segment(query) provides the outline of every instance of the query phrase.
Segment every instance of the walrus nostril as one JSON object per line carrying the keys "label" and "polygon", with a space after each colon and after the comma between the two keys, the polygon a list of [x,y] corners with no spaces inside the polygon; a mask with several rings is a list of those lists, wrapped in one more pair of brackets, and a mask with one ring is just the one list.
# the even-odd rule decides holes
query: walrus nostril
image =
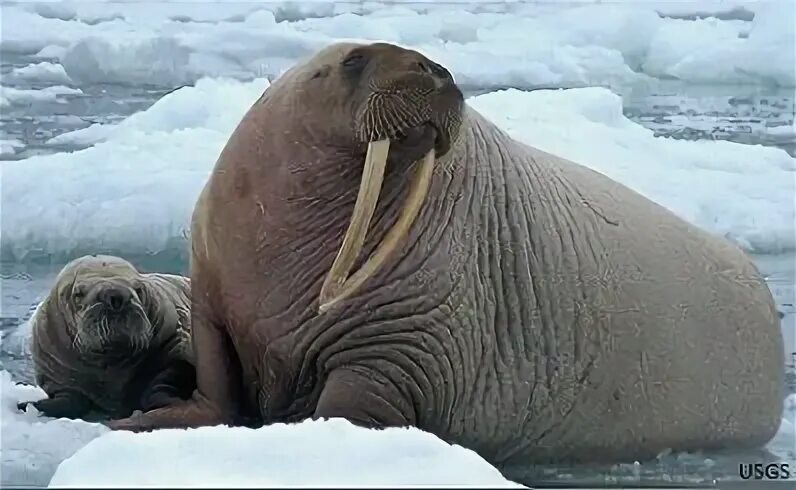
{"label": "walrus nostril", "polygon": [[109,305],[112,309],[116,311],[120,310],[124,302],[122,298],[118,293],[115,293],[110,295],[109,301]]}
{"label": "walrus nostril", "polygon": [[420,71],[424,73],[432,74],[433,72],[431,68],[430,68],[428,64],[422,61],[420,61],[416,63],[416,64]]}
{"label": "walrus nostril", "polygon": [[98,293],[98,299],[112,311],[120,311],[127,303],[130,296],[120,289],[112,288],[108,288]]}

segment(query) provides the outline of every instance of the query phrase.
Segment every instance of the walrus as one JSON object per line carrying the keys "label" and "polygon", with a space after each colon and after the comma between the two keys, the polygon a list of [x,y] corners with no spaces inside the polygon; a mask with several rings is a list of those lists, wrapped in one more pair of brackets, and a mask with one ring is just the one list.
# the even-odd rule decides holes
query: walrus
{"label": "walrus", "polygon": [[190,279],[177,275],[153,273],[143,275],[129,262],[119,257],[103,255],[87,255],[71,261],[59,272],[49,293],[32,317],[31,352],[36,382],[49,397],[39,401],[19,403],[23,411],[29,403],[49,417],[81,418],[92,412],[110,418],[126,417],[138,410],[148,411],[190,397],[196,386],[190,335]]}
{"label": "walrus", "polygon": [[226,143],[194,208],[191,245],[192,311],[198,387],[190,400],[108,423],[111,428],[135,431],[232,423],[239,415],[257,417],[262,424],[340,417],[365,427],[413,426],[473,450],[500,469],[531,464],[627,462],[652,458],[662,452],[758,447],[775,435],[783,408],[783,344],[772,297],[751,260],[733,244],[687,223],[670,211],[600,173],[516,141],[468,105],[448,70],[416,51],[385,43],[330,45],[284,73],[252,105]]}

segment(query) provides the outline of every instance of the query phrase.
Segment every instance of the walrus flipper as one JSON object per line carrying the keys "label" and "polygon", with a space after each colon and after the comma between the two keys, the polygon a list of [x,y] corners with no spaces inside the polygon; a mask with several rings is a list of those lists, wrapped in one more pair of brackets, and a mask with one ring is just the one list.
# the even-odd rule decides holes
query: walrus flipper
{"label": "walrus flipper", "polygon": [[190,397],[196,385],[195,367],[189,362],[184,360],[176,360],[154,377],[143,391],[140,401],[141,408],[144,412],[170,405]]}
{"label": "walrus flipper", "polygon": [[22,402],[17,405],[18,409],[25,411],[30,404],[46,416],[56,418],[65,418],[76,419],[85,416],[92,408],[93,404],[90,399],[79,393],[72,391],[62,391],[54,394],[54,396],[34,402]]}

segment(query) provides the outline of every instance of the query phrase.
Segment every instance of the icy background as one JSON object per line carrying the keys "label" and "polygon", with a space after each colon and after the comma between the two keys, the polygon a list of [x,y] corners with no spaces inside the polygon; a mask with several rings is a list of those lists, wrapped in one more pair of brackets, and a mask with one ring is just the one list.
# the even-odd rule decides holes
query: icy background
{"label": "icy background", "polygon": [[[244,112],[274,78],[298,59],[337,39],[383,40],[418,49],[451,69],[474,107],[520,140],[598,170],[657,201],[693,223],[732,240],[753,256],[767,277],[783,317],[787,353],[796,352],[794,301],[796,233],[796,171],[794,7],[793,0],[508,2],[141,2],[4,2],[0,0],[0,271],[2,275],[0,368],[2,485],[46,485],[60,462],[69,457],[53,481],[60,485],[168,484],[196,485],[189,469],[204,468],[201,477],[218,485],[347,484],[507,484],[479,457],[414,430],[384,438],[339,422],[235,431],[216,429],[148,435],[108,434],[79,449],[106,430],[84,422],[51,421],[15,411],[15,401],[42,396],[36,388],[13,384],[33,379],[26,349],[27,320],[63,262],[84,253],[120,254],[147,270],[185,272],[185,232],[193,203],[226,139]],[[585,472],[550,468],[550,478],[604,481],[650,479],[694,482],[737,477],[737,456],[669,455],[655,462]],[[791,396],[782,429],[767,450],[796,467],[796,436],[793,431],[795,399]],[[315,474],[299,481],[298,453],[312,461],[327,460]],[[227,458],[213,467],[210,453],[185,450],[198,446],[227,451]],[[164,474],[144,475],[140,468],[173,461]],[[373,455],[368,471],[352,470],[363,455]],[[97,465],[99,454],[112,454],[113,464]],[[273,453],[272,439],[294,450]],[[212,480],[235,473],[248,480]],[[247,463],[242,446],[258,457]]]}

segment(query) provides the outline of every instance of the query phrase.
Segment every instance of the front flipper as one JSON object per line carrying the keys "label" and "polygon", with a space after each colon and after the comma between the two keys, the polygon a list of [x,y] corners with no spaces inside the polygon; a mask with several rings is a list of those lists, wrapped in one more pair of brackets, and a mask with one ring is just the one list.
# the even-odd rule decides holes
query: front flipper
{"label": "front flipper", "polygon": [[165,428],[189,428],[230,424],[230,417],[224,415],[211,403],[195,392],[193,398],[186,400],[179,400],[164,407],[142,413],[138,412],[127,418],[102,422],[112,430],[125,430],[135,432],[145,432]]}
{"label": "front flipper", "polygon": [[140,403],[141,409],[145,412],[177,403],[190,397],[196,386],[196,371],[192,364],[183,360],[177,360],[155,376],[148,385],[141,396]]}
{"label": "front flipper", "polygon": [[193,269],[192,316],[192,327],[191,334],[196,370],[196,389],[190,399],[126,418],[106,422],[107,426],[115,430],[146,431],[164,428],[184,428],[228,424],[233,423],[239,408],[240,384],[240,363],[233,344],[222,322],[217,321],[206,301],[214,294],[206,291],[207,281],[203,280],[201,267],[197,264]]}
{"label": "front flipper", "polygon": [[369,428],[402,427],[416,425],[416,414],[412,402],[405,397],[392,381],[368,368],[353,366],[343,368],[338,368],[331,372],[324,385],[313,418],[330,418],[339,417],[344,418],[357,425]]}
{"label": "front flipper", "polygon": [[24,411],[30,404],[46,416],[56,418],[66,418],[75,419],[86,415],[91,410],[93,403],[86,397],[78,393],[69,391],[62,391],[54,394],[54,396],[34,402],[21,402],[17,404],[18,409]]}

